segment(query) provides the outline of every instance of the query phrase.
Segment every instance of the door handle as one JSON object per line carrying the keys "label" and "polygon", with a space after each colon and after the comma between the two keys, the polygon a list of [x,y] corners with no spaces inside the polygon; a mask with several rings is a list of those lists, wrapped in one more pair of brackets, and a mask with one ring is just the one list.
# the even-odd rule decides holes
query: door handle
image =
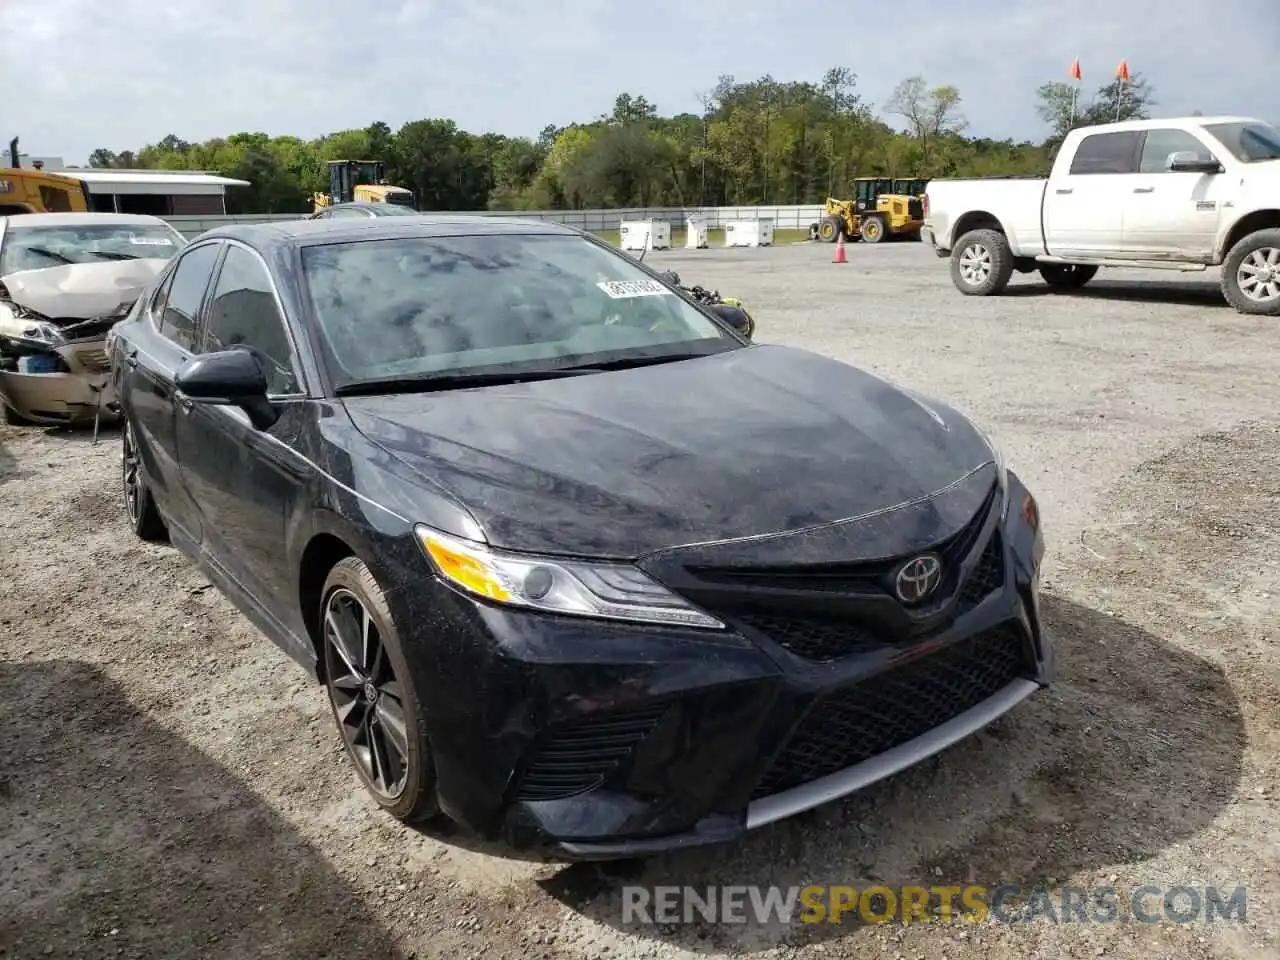
{"label": "door handle", "polygon": [[136,368],[138,364],[138,351],[135,349],[128,352],[125,358],[126,362],[130,368]]}
{"label": "door handle", "polygon": [[1148,194],[1154,192],[1154,187],[1140,187],[1138,188],[1134,188],[1133,192],[1136,194]]}
{"label": "door handle", "polygon": [[1055,191],[1057,195],[1067,195],[1073,193],[1073,188],[1060,188]]}
{"label": "door handle", "polygon": [[193,407],[193,402],[191,398],[180,392],[175,391],[175,398],[182,409],[184,413],[189,413]]}

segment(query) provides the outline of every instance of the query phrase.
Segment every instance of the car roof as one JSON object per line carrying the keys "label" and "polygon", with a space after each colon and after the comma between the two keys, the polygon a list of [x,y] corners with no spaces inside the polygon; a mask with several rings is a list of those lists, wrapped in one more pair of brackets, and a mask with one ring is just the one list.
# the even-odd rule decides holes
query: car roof
{"label": "car roof", "polygon": [[581,236],[581,231],[557,222],[529,218],[445,214],[400,217],[342,218],[313,220],[309,218],[263,223],[227,224],[205,232],[191,242],[220,238],[237,240],[266,253],[286,247],[393,238],[418,238],[487,235],[546,235]]}
{"label": "car roof", "polygon": [[78,212],[74,213],[25,213],[8,215],[7,219],[12,223],[24,226],[78,226],[117,224],[154,225],[159,224],[170,226],[163,219],[150,215],[111,213]]}

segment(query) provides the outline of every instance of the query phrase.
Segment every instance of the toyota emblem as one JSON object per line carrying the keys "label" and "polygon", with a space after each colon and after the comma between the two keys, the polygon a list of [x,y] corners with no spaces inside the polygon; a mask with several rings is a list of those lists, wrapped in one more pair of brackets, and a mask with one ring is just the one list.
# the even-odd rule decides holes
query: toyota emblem
{"label": "toyota emblem", "polygon": [[914,604],[924,601],[938,589],[942,580],[942,565],[939,558],[932,554],[922,554],[908,561],[897,572],[894,585],[897,596],[903,603]]}

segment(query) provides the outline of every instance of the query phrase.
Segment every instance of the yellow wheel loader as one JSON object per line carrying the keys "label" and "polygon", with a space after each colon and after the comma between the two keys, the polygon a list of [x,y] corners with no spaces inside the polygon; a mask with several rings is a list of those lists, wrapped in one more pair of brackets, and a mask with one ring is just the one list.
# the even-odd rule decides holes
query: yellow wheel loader
{"label": "yellow wheel loader", "polygon": [[69,176],[45,172],[38,168],[22,168],[18,151],[18,139],[14,138],[9,145],[10,167],[0,167],[0,216],[29,213],[89,212],[89,190],[82,180]]}
{"label": "yellow wheel loader", "polygon": [[923,220],[923,186],[919,186],[919,194],[893,192],[897,184],[906,190],[914,190],[925,181],[917,180],[893,180],[886,178],[856,178],[854,182],[854,200],[826,199],[823,219],[810,227],[810,238],[833,243],[842,238],[851,241],[860,240],[870,243],[879,243],[887,237],[919,239]]}
{"label": "yellow wheel loader", "polygon": [[363,161],[338,160],[329,162],[330,192],[313,194],[313,213],[335,204],[357,202],[386,203],[414,207],[415,200],[413,192],[403,187],[391,185],[385,176],[385,164],[381,161]]}

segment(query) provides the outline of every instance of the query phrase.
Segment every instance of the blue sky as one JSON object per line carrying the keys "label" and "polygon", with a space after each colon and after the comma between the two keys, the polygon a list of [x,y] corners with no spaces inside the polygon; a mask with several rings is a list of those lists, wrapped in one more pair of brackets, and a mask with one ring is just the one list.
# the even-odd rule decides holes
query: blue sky
{"label": "blue sky", "polygon": [[1161,113],[1244,113],[1280,121],[1280,5],[1274,0],[1009,0],[979,4],[937,0],[881,5],[851,0],[628,0],[367,0],[367,4],[321,0],[0,0],[0,88],[5,91],[2,140],[20,135],[23,151],[82,163],[93,148],[134,149],[172,132],[191,141],[247,129],[308,137],[381,119],[395,127],[408,120],[446,115],[468,130],[533,135],[544,123],[586,120],[608,110],[617,92],[642,93],[666,113],[698,109],[697,92],[709,89],[719,74],[817,80],[828,65],[848,65],[857,72],[863,97],[879,106],[901,78],[912,73],[960,87],[972,133],[996,137],[1039,138],[1044,132],[1034,112],[1034,88],[1046,80],[1065,79],[1072,58],[1081,56],[1087,90],[1107,81],[1122,57],[1154,83]]}

